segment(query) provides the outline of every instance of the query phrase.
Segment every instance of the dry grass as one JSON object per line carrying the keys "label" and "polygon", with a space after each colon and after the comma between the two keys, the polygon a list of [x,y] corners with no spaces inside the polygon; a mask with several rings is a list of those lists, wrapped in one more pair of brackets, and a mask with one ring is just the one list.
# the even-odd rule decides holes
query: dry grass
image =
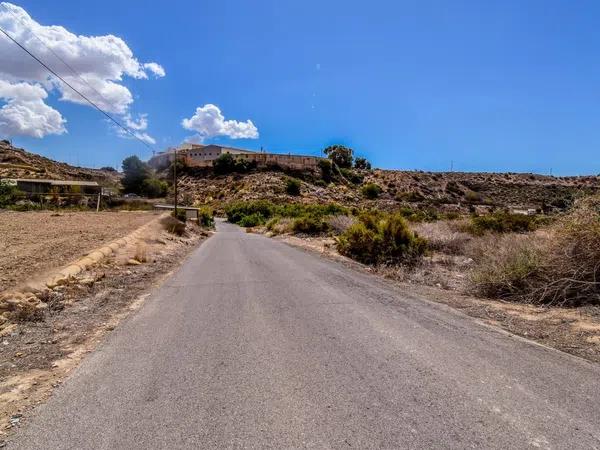
{"label": "dry grass", "polygon": [[139,262],[144,263],[148,261],[148,247],[146,243],[144,242],[139,242],[136,244],[136,248],[134,258],[136,260]]}
{"label": "dry grass", "polygon": [[428,248],[433,251],[453,255],[460,255],[464,254],[468,243],[473,240],[473,236],[461,230],[461,221],[438,221],[436,222],[431,222],[411,223],[412,230],[422,237],[426,239],[428,243]]}
{"label": "dry grass", "polygon": [[334,215],[336,216],[331,216],[326,220],[331,230],[336,234],[340,234],[344,232],[357,221],[354,217],[343,215]]}
{"label": "dry grass", "polygon": [[563,306],[576,306],[590,304],[600,304],[600,197],[595,196],[580,200],[572,212],[558,221],[546,231],[529,234],[518,237],[514,235],[487,237],[488,241],[482,239],[473,256],[477,263],[477,268],[473,275],[473,284],[476,291],[486,296],[508,298],[512,300]]}

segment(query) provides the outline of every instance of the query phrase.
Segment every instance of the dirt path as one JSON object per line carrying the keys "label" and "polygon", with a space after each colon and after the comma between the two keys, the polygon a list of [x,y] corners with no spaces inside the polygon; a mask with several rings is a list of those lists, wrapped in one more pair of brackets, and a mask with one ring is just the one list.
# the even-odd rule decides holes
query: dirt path
{"label": "dirt path", "polygon": [[30,212],[2,211],[0,217],[0,291],[13,287],[19,283],[42,276],[49,271],[66,264],[103,244],[125,235],[156,217],[154,212],[62,212],[58,214],[50,211]]}

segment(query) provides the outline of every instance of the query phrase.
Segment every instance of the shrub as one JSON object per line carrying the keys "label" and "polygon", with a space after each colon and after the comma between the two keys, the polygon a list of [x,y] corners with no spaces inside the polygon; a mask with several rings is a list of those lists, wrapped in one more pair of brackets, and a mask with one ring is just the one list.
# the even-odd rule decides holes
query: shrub
{"label": "shrub", "polygon": [[171,216],[182,222],[186,222],[187,219],[186,212],[184,209],[178,208],[177,210],[173,210],[171,214]]}
{"label": "shrub", "polygon": [[166,196],[168,188],[167,183],[156,178],[148,178],[143,181],[142,190],[143,194],[150,198],[157,198]]}
{"label": "shrub", "polygon": [[327,221],[329,228],[338,234],[345,232],[348,228],[356,222],[354,218],[344,215],[339,214],[328,217]]}
{"label": "shrub", "polygon": [[363,214],[359,216],[359,222],[351,226],[338,237],[338,251],[351,258],[367,264],[394,264],[402,262],[408,263],[413,262],[425,252],[426,241],[418,236],[410,230],[404,218],[398,214]]}
{"label": "shrub", "polygon": [[6,181],[0,181],[0,208],[4,208],[10,205],[13,205],[25,195],[20,191],[18,189],[16,185]]}
{"label": "shrub", "polygon": [[240,226],[245,227],[253,227],[261,225],[265,223],[265,218],[262,214],[258,213],[252,213],[252,214],[244,216],[238,223]]}
{"label": "shrub", "polygon": [[396,195],[396,200],[399,201],[405,201],[411,203],[416,203],[425,200],[425,197],[418,191],[409,191],[407,192],[401,192]]}
{"label": "shrub", "polygon": [[357,157],[355,160],[354,165],[355,169],[362,170],[371,170],[371,164],[366,158],[362,157]]}
{"label": "shrub", "polygon": [[229,153],[224,153],[219,156],[213,163],[213,167],[214,173],[218,175],[222,175],[229,174],[234,172],[238,172],[242,173],[247,172],[256,167],[256,162],[243,159],[244,158],[237,158],[233,155]]}
{"label": "shrub", "polygon": [[301,184],[300,180],[292,178],[288,178],[286,181],[286,191],[288,195],[296,196],[300,195],[300,192]]}
{"label": "shrub", "polygon": [[488,231],[499,233],[515,232],[522,233],[536,230],[544,220],[537,217],[520,214],[515,214],[504,212],[497,212],[492,214],[472,217],[470,229],[466,230],[476,235],[481,235]]}
{"label": "shrub", "polygon": [[600,196],[594,196],[576,202],[574,210],[568,215],[559,220],[547,230],[525,235],[486,235],[489,244],[474,255],[477,265],[472,277],[473,287],[480,294],[492,297],[501,297],[519,301],[565,306],[576,306],[586,304],[600,304],[600,226]]}
{"label": "shrub", "polygon": [[185,234],[186,224],[171,215],[162,219],[161,222],[162,226],[169,232],[180,236]]}
{"label": "shrub", "polygon": [[324,182],[328,183],[331,182],[333,174],[331,161],[326,159],[320,159],[318,163],[318,165],[321,171],[321,175]]}
{"label": "shrub", "polygon": [[244,217],[255,214],[260,214],[264,220],[271,218],[274,215],[275,205],[267,201],[259,200],[260,201],[246,202],[236,202],[229,205],[225,208],[225,211],[229,222],[239,224]]}
{"label": "shrub", "polygon": [[319,234],[327,231],[329,227],[327,222],[323,218],[312,215],[307,215],[295,219],[292,225],[292,230],[294,233],[311,234]]}
{"label": "shrub", "polygon": [[208,228],[212,228],[214,225],[214,210],[207,206],[200,208],[198,212],[198,225]]}
{"label": "shrub", "polygon": [[117,171],[114,167],[108,166],[105,166],[100,168],[100,170],[104,171],[113,172],[117,172]]}
{"label": "shrub", "polygon": [[367,183],[361,188],[361,192],[364,197],[368,199],[374,199],[378,198],[381,192],[381,188],[379,185],[372,183]]}
{"label": "shrub", "polygon": [[468,244],[475,238],[470,234],[456,229],[453,222],[443,221],[425,222],[414,223],[410,226],[417,234],[427,240],[428,249],[450,255],[464,255]]}
{"label": "shrub", "polygon": [[362,174],[358,173],[351,169],[347,168],[340,168],[339,170],[342,176],[347,180],[352,183],[356,185],[362,184],[364,180],[364,176]]}

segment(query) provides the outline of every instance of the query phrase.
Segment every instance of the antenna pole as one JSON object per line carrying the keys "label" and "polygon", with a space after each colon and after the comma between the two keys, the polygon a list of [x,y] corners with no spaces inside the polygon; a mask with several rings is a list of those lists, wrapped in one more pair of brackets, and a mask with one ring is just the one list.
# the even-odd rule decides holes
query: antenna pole
{"label": "antenna pole", "polygon": [[174,205],[175,217],[177,217],[178,202],[177,197],[178,199],[177,184],[177,149],[175,149],[174,158],[173,172],[174,180]]}

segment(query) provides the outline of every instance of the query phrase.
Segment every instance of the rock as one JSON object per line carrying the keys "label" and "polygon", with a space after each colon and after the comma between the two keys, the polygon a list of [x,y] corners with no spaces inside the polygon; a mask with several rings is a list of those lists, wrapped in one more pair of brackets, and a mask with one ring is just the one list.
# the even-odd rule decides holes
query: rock
{"label": "rock", "polygon": [[143,264],[135,259],[129,259],[127,262],[128,265],[140,265]]}

